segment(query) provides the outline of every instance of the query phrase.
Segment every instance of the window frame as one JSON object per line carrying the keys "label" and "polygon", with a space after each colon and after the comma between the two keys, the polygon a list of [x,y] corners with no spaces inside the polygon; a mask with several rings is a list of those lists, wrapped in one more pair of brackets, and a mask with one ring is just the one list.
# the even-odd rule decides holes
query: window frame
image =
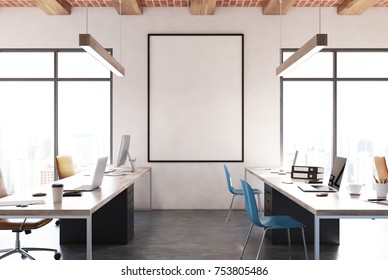
{"label": "window frame", "polygon": [[[284,163],[284,133],[283,113],[284,107],[284,100],[283,96],[284,92],[284,82],[291,81],[307,81],[311,82],[320,81],[329,81],[333,83],[333,90],[332,95],[333,105],[332,112],[333,110],[332,122],[333,120],[332,131],[332,149],[331,153],[334,158],[337,154],[337,146],[338,136],[337,132],[338,114],[338,83],[346,81],[354,81],[358,82],[363,81],[381,81],[388,82],[388,77],[384,78],[383,77],[375,78],[371,77],[367,78],[354,77],[338,77],[337,68],[338,70],[338,63],[337,59],[339,53],[352,52],[356,53],[363,52],[375,52],[388,53],[388,48],[328,48],[321,51],[322,52],[331,52],[333,56],[333,77],[329,78],[289,78],[281,76],[280,79],[280,144],[280,150],[281,162]],[[286,52],[290,52],[295,51],[298,49],[290,48],[284,48],[280,50],[280,62],[284,61],[283,60],[283,54]]]}
{"label": "window frame", "polygon": [[[58,78],[58,53],[63,52],[84,52],[84,50],[80,48],[0,48],[0,52],[11,52],[15,53],[17,52],[21,53],[30,52],[30,53],[37,52],[52,52],[54,55],[53,71],[54,75],[52,78],[8,78],[0,77],[0,82],[9,81],[18,81],[22,82],[29,81],[46,81],[53,82],[54,86],[54,105],[53,103],[54,110],[54,114],[53,118],[54,124],[54,158],[58,153],[58,87],[58,83],[65,81],[105,81],[110,82],[110,89],[109,98],[110,102],[109,107],[110,114],[109,119],[110,117],[109,123],[110,127],[109,136],[110,141],[109,154],[110,159],[112,162],[113,147],[112,143],[113,139],[113,75],[111,71],[108,78]],[[105,49],[113,55],[113,49],[109,48]],[[56,168],[56,163],[53,157],[53,161],[54,171]],[[58,179],[56,171],[54,173],[54,180]]]}

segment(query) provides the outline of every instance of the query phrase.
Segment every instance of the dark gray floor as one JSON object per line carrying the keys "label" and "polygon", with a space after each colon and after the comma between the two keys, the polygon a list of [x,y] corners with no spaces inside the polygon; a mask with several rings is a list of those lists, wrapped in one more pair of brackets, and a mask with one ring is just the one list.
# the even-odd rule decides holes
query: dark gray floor
{"label": "dark gray floor", "polygon": [[[238,260],[249,227],[249,223],[243,211],[233,211],[228,224],[224,224],[227,212],[223,210],[169,210],[155,211],[135,211],[135,238],[125,245],[93,245],[93,259],[112,260],[227,260]],[[388,259],[388,220],[341,220],[341,245],[321,245],[321,258],[330,260],[343,259],[362,259],[366,260],[377,259]],[[28,235],[21,234],[22,246],[33,246],[58,247],[58,227],[53,223]],[[271,245],[267,240],[264,244],[260,259],[277,260],[288,259],[288,245]],[[85,259],[85,245],[61,245],[60,249],[62,253],[62,259]],[[258,228],[254,228],[243,259],[255,259],[263,229]],[[14,246],[14,234],[9,232],[0,232],[0,248]],[[292,259],[304,259],[304,253],[302,244],[292,244]],[[31,252],[38,259],[53,259],[53,254],[45,252]],[[313,245],[308,245],[309,258],[313,258]],[[20,256],[14,255],[8,260],[21,260]]]}

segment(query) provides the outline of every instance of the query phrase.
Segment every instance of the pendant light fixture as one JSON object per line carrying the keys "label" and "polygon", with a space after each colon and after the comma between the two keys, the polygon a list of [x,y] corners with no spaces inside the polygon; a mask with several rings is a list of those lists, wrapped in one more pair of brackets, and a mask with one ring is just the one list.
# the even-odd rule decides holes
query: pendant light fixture
{"label": "pendant light fixture", "polygon": [[[86,1],[86,34],[79,34],[79,46],[81,47],[116,75],[121,77],[125,76],[125,70],[123,66],[101,45],[88,33],[88,1]],[[120,47],[121,45],[121,0],[120,1]]]}
{"label": "pendant light fixture", "polygon": [[[279,65],[276,69],[276,76],[283,76],[301,64],[309,58],[327,46],[328,38],[327,34],[321,34],[321,0],[319,3],[319,33],[317,34],[306,43],[285,61]],[[282,16],[282,0],[280,0],[280,16]]]}

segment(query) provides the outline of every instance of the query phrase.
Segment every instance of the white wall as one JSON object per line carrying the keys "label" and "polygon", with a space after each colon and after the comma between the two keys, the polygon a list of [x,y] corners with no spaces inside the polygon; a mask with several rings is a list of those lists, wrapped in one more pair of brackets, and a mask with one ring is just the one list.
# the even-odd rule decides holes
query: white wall
{"label": "white wall", "polygon": [[[280,162],[280,106],[279,79],[274,73],[279,61],[280,33],[279,16],[263,16],[260,8],[217,8],[215,16],[190,16],[188,8],[145,8],[143,16],[122,16],[122,40],[121,61],[126,69],[126,78],[114,78],[114,154],[116,156],[121,135],[127,133],[132,135],[131,142],[132,154],[137,157],[137,166],[153,166],[153,207],[165,209],[223,209],[228,207],[231,197],[227,191],[222,163],[147,163],[147,33],[244,33],[245,40],[245,162],[229,164],[236,185],[243,175],[244,166],[277,166]],[[0,8],[0,48],[78,48],[78,33],[85,33],[85,8],[73,8],[71,16],[47,16],[37,8]],[[360,47],[381,48],[388,47],[388,10],[383,8],[372,8],[360,16],[337,16],[335,8],[322,8],[322,33],[329,33],[329,48],[353,48]],[[318,9],[306,8],[293,8],[287,15],[282,17],[283,25],[282,48],[296,48],[302,45],[318,31]],[[119,57],[119,17],[114,9],[96,8],[89,8],[89,32],[105,47],[113,47],[115,57]],[[136,186],[136,207],[147,207],[148,199],[147,179]],[[236,201],[236,207],[242,207],[242,198]]]}

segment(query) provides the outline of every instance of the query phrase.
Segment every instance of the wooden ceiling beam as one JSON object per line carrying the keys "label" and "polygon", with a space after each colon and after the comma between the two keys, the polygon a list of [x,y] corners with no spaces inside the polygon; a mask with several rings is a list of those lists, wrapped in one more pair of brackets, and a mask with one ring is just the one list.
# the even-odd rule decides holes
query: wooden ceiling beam
{"label": "wooden ceiling beam", "polygon": [[337,14],[342,15],[359,15],[366,11],[369,7],[373,6],[378,0],[344,0],[337,8]]}
{"label": "wooden ceiling beam", "polygon": [[[278,0],[268,0],[268,1],[262,9],[262,13],[265,15],[279,15],[280,13],[280,1]],[[293,6],[296,1],[297,0],[282,0],[282,15],[286,15],[291,7],[293,7]]]}
{"label": "wooden ceiling beam", "polygon": [[[122,0],[121,7],[121,14],[124,15],[142,15],[142,8],[140,4],[140,0]],[[120,14],[120,1],[118,0],[114,0],[113,2],[114,6],[119,14]]]}
{"label": "wooden ceiling beam", "polygon": [[215,14],[216,4],[216,0],[190,0],[190,14],[193,15],[213,15]]}
{"label": "wooden ceiling beam", "polygon": [[62,0],[34,0],[36,7],[38,7],[48,15],[70,15],[71,13],[71,7],[66,1]]}

